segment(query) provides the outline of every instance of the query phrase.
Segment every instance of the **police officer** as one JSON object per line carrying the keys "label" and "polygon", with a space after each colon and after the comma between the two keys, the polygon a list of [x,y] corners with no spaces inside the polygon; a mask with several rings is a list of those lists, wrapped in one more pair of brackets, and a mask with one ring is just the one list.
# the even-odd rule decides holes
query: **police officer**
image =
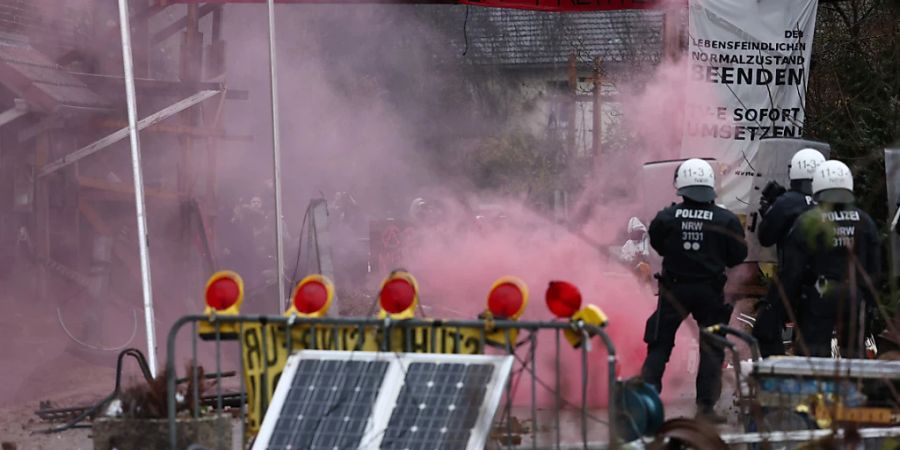
{"label": "police officer", "polygon": [[831,342],[833,331],[837,328],[838,343],[843,357],[862,357],[864,353],[865,306],[873,306],[875,301],[874,284],[880,273],[880,245],[877,227],[869,215],[854,205],[853,182],[852,173],[843,162],[832,160],[820,165],[816,170],[812,185],[814,198],[819,205],[800,216],[789,234],[784,251],[784,285],[789,299],[800,295],[804,284],[815,285],[801,305],[798,317],[800,336],[798,350],[806,356],[831,357]]}
{"label": "police officer", "polygon": [[[647,321],[644,338],[648,346],[647,356],[642,368],[642,378],[661,392],[663,372],[673,349],[676,331],[689,313],[703,327],[729,321],[732,309],[724,300],[725,269],[741,263],[747,257],[747,248],[741,224],[733,213],[714,204],[715,194],[715,176],[711,165],[700,159],[689,159],[681,164],[675,174],[675,188],[684,201],[661,210],[650,224],[649,232],[651,245],[663,259],[658,308]],[[697,381],[697,417],[720,423],[726,420],[715,413],[714,407],[721,393],[721,368],[724,357],[723,349],[702,345]]]}
{"label": "police officer", "polygon": [[[761,245],[765,247],[777,245],[778,259],[778,268],[784,268],[782,253],[789,232],[797,217],[814,206],[812,195],[812,180],[816,168],[826,160],[818,150],[807,148],[794,153],[789,167],[790,189],[780,195],[772,195],[773,190],[777,193],[779,186],[773,181],[764,189],[759,211],[762,220],[759,225],[758,238]],[[787,316],[778,281],[770,284],[769,292],[759,306],[756,322],[752,334],[757,338],[761,355],[765,357],[784,354],[785,350],[782,338],[782,334]]]}

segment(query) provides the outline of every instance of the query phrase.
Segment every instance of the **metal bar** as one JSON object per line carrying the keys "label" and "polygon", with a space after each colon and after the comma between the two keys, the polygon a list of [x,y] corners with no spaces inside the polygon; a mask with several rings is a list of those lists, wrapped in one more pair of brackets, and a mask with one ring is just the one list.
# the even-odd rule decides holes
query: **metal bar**
{"label": "metal bar", "polygon": [[[394,327],[393,321],[375,318],[329,317],[319,318],[297,318],[295,325],[317,326],[330,325],[376,326],[390,328]],[[501,330],[509,329],[528,330],[572,329],[569,322],[541,322],[525,321],[497,320],[490,323],[493,328]],[[226,316],[222,315],[215,318],[224,324],[251,323],[263,322],[267,323],[284,324],[288,322],[289,317],[278,315],[256,315]],[[447,320],[441,322],[442,327],[453,328],[464,328],[483,329],[486,321],[480,320]],[[404,326],[417,327],[433,327],[434,321],[423,319],[404,319],[402,322]],[[180,319],[187,321],[208,321],[209,317],[198,314],[184,316]],[[605,335],[602,328],[585,325],[584,328],[591,334]],[[606,345],[611,344],[606,336],[603,340]]]}
{"label": "metal bar", "polygon": [[176,351],[176,339],[179,329],[186,323],[205,319],[204,316],[186,316],[177,320],[172,326],[167,337],[167,349],[166,353],[167,363],[165,368],[167,377],[167,397],[168,421],[170,444],[170,448],[174,450],[177,446],[176,398],[176,375],[175,371]]}
{"label": "metal bar", "polygon": [[289,356],[292,354],[293,346],[292,329],[293,331],[294,320],[296,320],[296,316],[292,315],[285,328],[286,332],[286,337],[285,347],[287,355]]}
{"label": "metal bar", "polygon": [[532,449],[537,450],[537,428],[536,395],[537,373],[536,358],[537,336],[535,332],[531,332],[529,336],[530,340],[530,347],[529,351],[530,355],[531,374],[532,378],[531,383],[531,415],[532,425],[531,429],[532,433]]}
{"label": "metal bar", "polygon": [[[846,434],[843,428],[836,433],[829,429],[823,430],[813,430],[781,431],[757,433],[747,433],[725,434],[721,435],[722,440],[728,444],[741,444],[767,442],[771,443],[792,442],[801,442],[833,436],[839,439],[843,438]],[[864,428],[856,430],[860,437],[864,439],[894,437],[900,436],[900,427],[890,427],[886,428]]]}
{"label": "metal bar", "polygon": [[[506,443],[507,447],[512,448],[513,444],[512,433],[512,412],[513,394],[512,389],[513,381],[513,377],[509,376],[507,382],[506,423],[507,441]],[[515,349],[511,344],[511,337],[509,329],[505,329],[504,332],[505,344],[506,350],[508,354],[514,355]]]}
{"label": "metal bar", "polygon": [[[145,210],[139,136],[138,136],[136,104],[129,17],[127,0],[119,0],[119,10],[123,59],[126,87],[126,92],[129,126],[125,129],[130,137],[135,196],[138,241],[140,254],[143,301],[144,305],[148,363],[151,373],[155,378],[157,371],[155,325],[153,305],[150,267],[149,262],[149,238]],[[41,171],[42,175],[51,169],[46,166]]]}
{"label": "metal bar", "polygon": [[[241,374],[239,384],[240,408],[239,406],[240,426],[240,431],[242,439],[242,443],[246,433],[245,425],[247,404],[246,393],[245,374]],[[244,323],[239,323],[239,346],[238,350],[239,360],[239,368],[243,371],[244,363],[243,353],[244,351]]]}
{"label": "metal bar", "polygon": [[191,378],[192,376],[193,414],[194,418],[199,418],[199,405],[200,399],[198,374],[197,351],[197,322],[192,322],[192,331],[191,336],[192,348],[191,371],[192,369]]}
{"label": "metal bar", "polygon": [[555,345],[556,349],[555,358],[555,387],[554,391],[555,397],[555,403],[554,407],[555,415],[555,446],[557,450],[560,449],[561,436],[560,435],[560,411],[561,407],[560,380],[560,373],[561,369],[560,364],[560,329],[555,329]]}
{"label": "metal bar", "polygon": [[[223,406],[221,367],[221,327],[219,322],[216,322],[215,327],[215,353],[216,375],[216,420],[220,425],[224,421],[220,420],[222,416]],[[225,448],[222,441],[223,432],[216,433],[218,446],[219,449]],[[191,337],[196,340],[196,336]],[[230,427],[230,423],[226,422],[229,425]]]}
{"label": "metal bar", "polygon": [[[58,170],[74,163],[125,138],[130,132],[130,127],[126,127],[107,136],[43,166],[38,173],[38,177],[44,177]],[[221,92],[217,90],[204,90],[158,111],[137,122],[135,132],[142,130],[166,119]],[[132,82],[130,92],[135,93]],[[125,0],[119,0],[121,4]]]}
{"label": "metal bar", "polygon": [[607,350],[608,356],[608,440],[609,448],[617,448],[617,434],[615,426],[616,409],[617,409],[615,400],[616,396],[616,370],[617,356],[615,347],[610,337],[601,327],[587,327],[589,332],[599,335]]}
{"label": "metal bar", "polygon": [[[587,399],[588,371],[587,350],[590,341],[590,337],[587,331],[585,331],[582,324],[579,320],[579,326],[581,329],[582,337],[581,354],[581,369],[582,377],[581,381],[582,395],[581,413],[582,441],[584,450],[588,450],[587,411]],[[608,402],[609,403],[613,402],[611,398]]]}
{"label": "metal bar", "polygon": [[284,280],[283,222],[281,190],[280,167],[281,162],[280,153],[280,148],[278,104],[275,38],[274,0],[268,0],[268,16],[270,73],[272,124],[273,154],[273,184],[275,200],[276,242],[276,272],[278,292],[278,311],[283,311],[287,309],[286,302]]}

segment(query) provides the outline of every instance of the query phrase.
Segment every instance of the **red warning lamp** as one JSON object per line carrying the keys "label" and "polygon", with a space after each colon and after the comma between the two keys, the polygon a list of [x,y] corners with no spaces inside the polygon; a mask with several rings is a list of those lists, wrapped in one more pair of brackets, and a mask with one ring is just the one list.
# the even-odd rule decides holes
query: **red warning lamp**
{"label": "red warning lamp", "polygon": [[384,317],[388,316],[398,319],[413,318],[415,308],[418,302],[418,285],[414,277],[406,271],[395,271],[385,279],[381,286],[379,294],[379,303],[381,307],[380,317]]}
{"label": "red warning lamp", "polygon": [[240,276],[236,273],[232,271],[221,271],[212,275],[207,281],[205,290],[206,314],[211,314],[212,312],[237,314],[243,299],[243,282]]}
{"label": "red warning lamp", "polygon": [[[226,270],[217,272],[210,277],[205,286],[204,295],[206,306],[203,313],[208,316],[238,316],[244,293],[244,286],[241,278],[236,272]],[[238,336],[238,332],[235,323],[223,323],[211,320],[198,322],[198,335],[203,339],[232,339]]]}
{"label": "red warning lamp", "polygon": [[576,286],[571,283],[564,281],[551,281],[546,292],[546,302],[549,309],[554,315],[560,318],[570,318],[580,309],[582,301],[582,297],[580,292]]}
{"label": "red warning lamp", "polygon": [[517,320],[523,313],[526,307],[528,299],[528,291],[527,286],[521,279],[514,277],[503,277],[495,281],[489,293],[487,303],[488,310],[494,318],[501,319]]}
{"label": "red warning lamp", "polygon": [[285,313],[286,316],[296,315],[300,317],[321,317],[325,316],[333,301],[334,293],[334,287],[332,282],[328,278],[321,275],[316,274],[307,276],[303,279],[295,286],[291,295],[291,306]]}

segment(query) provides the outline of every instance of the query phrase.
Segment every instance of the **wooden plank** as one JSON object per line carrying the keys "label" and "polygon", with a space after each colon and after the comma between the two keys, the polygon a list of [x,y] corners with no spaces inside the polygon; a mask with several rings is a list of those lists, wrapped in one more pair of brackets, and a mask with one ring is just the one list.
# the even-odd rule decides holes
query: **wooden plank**
{"label": "wooden plank", "polygon": [[[38,177],[44,177],[60,169],[68,166],[127,137],[129,133],[129,129],[125,127],[97,141],[60,158],[42,167],[38,173]],[[222,92],[217,90],[204,90],[154,113],[138,122],[137,127],[139,131],[156,124],[167,118]]]}
{"label": "wooden plank", "polygon": [[[151,43],[158,43],[170,37],[188,25],[188,17],[185,16],[153,34],[151,39]],[[222,7],[223,5],[207,4],[200,7],[198,16],[200,18]]]}
{"label": "wooden plank", "polygon": [[[254,142],[254,135],[231,135],[224,132],[203,127],[195,127],[183,125],[170,125],[158,124],[146,128],[142,131],[149,132],[154,132],[164,134],[172,134],[185,135],[198,138],[215,138],[228,141],[243,142]],[[95,123],[98,127],[118,129],[127,125],[127,121],[113,119],[98,120]]]}
{"label": "wooden plank", "polygon": [[29,112],[27,105],[24,100],[16,98],[18,99],[14,99],[15,106],[0,113],[0,127],[1,127],[14,120],[25,115]]}
{"label": "wooden plank", "polygon": [[[128,183],[112,182],[101,179],[89,177],[79,176],[77,180],[80,187],[109,191],[131,196],[129,201],[134,201],[134,186]],[[158,189],[149,188],[145,188],[145,194],[149,197],[175,201],[179,201],[183,198],[175,192],[166,191]]]}

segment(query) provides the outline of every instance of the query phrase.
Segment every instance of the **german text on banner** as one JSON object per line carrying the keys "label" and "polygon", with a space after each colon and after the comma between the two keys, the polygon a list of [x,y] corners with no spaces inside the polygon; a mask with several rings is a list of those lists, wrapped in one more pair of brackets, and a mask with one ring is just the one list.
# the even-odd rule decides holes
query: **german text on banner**
{"label": "german text on banner", "polygon": [[721,167],[718,202],[738,213],[754,211],[758,206],[750,202],[753,179],[758,174],[753,164],[760,141],[767,138],[801,137],[803,133],[805,97],[809,71],[818,0],[690,0],[688,64],[689,68],[682,152],[684,156],[714,157]]}

